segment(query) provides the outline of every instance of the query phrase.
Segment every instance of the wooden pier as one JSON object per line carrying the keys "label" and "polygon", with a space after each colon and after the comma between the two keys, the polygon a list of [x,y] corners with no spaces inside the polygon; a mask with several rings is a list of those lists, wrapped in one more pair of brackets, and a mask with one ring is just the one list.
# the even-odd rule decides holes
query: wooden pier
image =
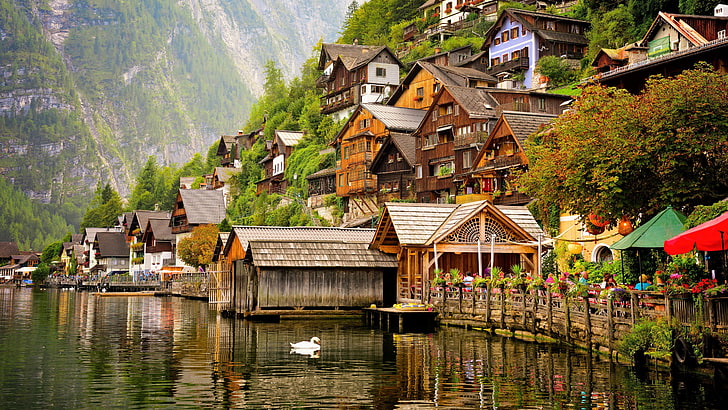
{"label": "wooden pier", "polygon": [[403,333],[406,331],[430,331],[434,330],[436,322],[435,322],[438,312],[424,309],[420,310],[389,308],[365,308],[363,310],[365,323],[371,327],[376,327],[391,332]]}

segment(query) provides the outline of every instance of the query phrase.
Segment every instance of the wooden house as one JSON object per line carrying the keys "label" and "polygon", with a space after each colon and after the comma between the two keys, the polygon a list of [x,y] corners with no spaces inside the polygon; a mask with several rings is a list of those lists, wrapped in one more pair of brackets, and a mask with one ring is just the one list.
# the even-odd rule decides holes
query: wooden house
{"label": "wooden house", "polygon": [[256,183],[258,196],[263,192],[271,194],[285,194],[289,184],[284,175],[286,162],[292,153],[295,147],[305,135],[305,132],[299,131],[293,131],[275,130],[273,141],[266,141],[266,147],[267,155],[260,162],[265,174],[264,178]]}
{"label": "wooden house", "polygon": [[331,144],[337,148],[341,156],[336,174],[337,187],[336,195],[345,198],[345,210],[348,220],[378,213],[376,193],[377,187],[376,176],[371,173],[371,164],[380,147],[389,135],[393,133],[409,134],[417,128],[425,113],[421,110],[406,108],[386,106],[378,104],[361,104],[354,112]]}
{"label": "wooden house", "polygon": [[472,68],[447,66],[434,64],[426,61],[417,61],[413,66],[389,99],[387,105],[427,110],[432,105],[434,98],[442,87],[446,86],[475,87],[485,88],[497,85],[497,78]]}
{"label": "wooden house", "polygon": [[[602,68],[601,73],[589,79],[604,85],[627,89],[629,92],[636,93],[642,90],[647,79],[653,75],[674,76],[687,69],[691,69],[699,61],[707,62],[720,72],[728,72],[728,15],[704,16],[675,14],[660,12],[641,41],[636,43],[640,51],[646,53],[646,58],[630,61],[628,65],[609,70]],[[595,64],[603,64],[600,60]]]}
{"label": "wooden house", "polygon": [[[172,234],[175,235],[175,250],[181,240],[189,236],[194,228],[201,225],[212,224],[218,225],[226,216],[226,210],[222,191],[202,189],[196,190],[179,190],[169,223]],[[184,262],[177,258],[175,266],[185,266]]]}
{"label": "wooden house", "polygon": [[409,134],[392,133],[384,142],[375,156],[371,165],[371,172],[376,176],[377,184],[377,205],[394,200],[415,200],[415,174],[414,169],[416,152],[415,145],[415,137]]}
{"label": "wooden house", "polygon": [[474,159],[472,169],[463,175],[464,192],[456,197],[456,203],[462,203],[486,199],[491,201],[496,205],[524,205],[530,202],[532,198],[518,191],[518,187],[512,182],[514,171],[525,171],[528,166],[528,159],[525,154],[524,149],[525,141],[528,136],[537,132],[540,128],[554,119],[556,115],[519,112],[504,112],[498,120],[483,147]]}
{"label": "wooden house", "polygon": [[144,273],[153,273],[162,270],[162,266],[174,264],[175,246],[175,238],[169,225],[169,217],[165,218],[149,218],[140,242],[143,243],[144,255]]}
{"label": "wooden house", "polygon": [[306,178],[308,185],[308,207],[316,207],[322,205],[324,200],[323,197],[336,193],[336,168],[327,168],[306,176]]}
{"label": "wooden house", "polygon": [[622,67],[644,61],[647,57],[647,48],[642,46],[638,43],[631,43],[617,49],[601,48],[593,60],[592,65],[598,73],[604,73]]}
{"label": "wooden house", "polygon": [[415,160],[416,174],[416,194],[418,202],[429,202],[446,203],[455,197],[457,187],[461,181],[454,177],[469,170],[479,147],[486,139],[491,126],[496,120],[496,102],[484,89],[450,86],[442,89],[436,96],[434,101],[417,130],[413,133],[416,143],[416,156]]}
{"label": "wooden house", "polygon": [[129,273],[129,246],[124,232],[98,232],[95,237],[95,242],[96,258],[97,264],[90,269],[91,274],[101,275],[120,274]]}
{"label": "wooden house", "polygon": [[31,279],[32,273],[40,262],[40,255],[34,252],[20,252],[19,250],[18,254],[12,255],[10,257],[7,264],[0,265],[0,283],[12,281],[18,283],[23,280]]}
{"label": "wooden house", "polygon": [[264,311],[302,309],[357,309],[374,304],[381,306],[394,304],[394,277],[398,263],[393,256],[368,248],[374,233],[374,229],[361,229],[306,227],[273,227],[235,226],[227,239],[222,255],[226,262],[231,264],[231,280],[222,279],[220,283],[229,283],[230,289],[221,289],[221,310],[233,311],[242,315]]}
{"label": "wooden house", "polygon": [[536,89],[532,90],[504,89],[498,89],[492,88],[487,90],[488,94],[497,102],[496,114],[499,116],[506,111],[533,112],[533,113],[559,115],[565,111],[572,100],[570,96],[555,94]]}
{"label": "wooden house", "polygon": [[360,103],[381,103],[386,99],[399,82],[399,71],[402,65],[393,52],[385,46],[372,46],[323,43],[317,69],[324,71],[317,81],[317,87],[322,88],[323,92],[321,107],[322,114],[332,114],[336,120],[345,119]]}
{"label": "wooden house", "polygon": [[437,48],[435,54],[420,59],[417,61],[443,66],[457,66],[459,63],[468,59],[472,56],[472,50],[469,44],[465,46],[450,50],[437,52]]}
{"label": "wooden house", "polygon": [[527,271],[537,273],[539,264],[539,239],[544,234],[527,208],[518,206],[496,206],[487,200],[463,204],[387,203],[369,248],[396,255],[399,263],[396,285],[397,302],[428,302],[430,285],[435,268],[446,272],[455,268],[461,272],[484,273],[487,268],[498,267],[510,274],[510,266],[520,265]]}
{"label": "wooden house", "polygon": [[506,8],[486,34],[482,49],[489,52],[490,66],[487,72],[499,78],[499,88],[537,88],[547,86],[548,78],[538,75],[535,71],[536,64],[542,56],[555,56],[564,58],[576,65],[584,55],[588,42],[584,34],[590,27],[590,22],[546,13]]}
{"label": "wooden house", "polygon": [[230,202],[231,198],[232,178],[236,175],[241,172],[241,168],[223,167],[216,167],[213,173],[212,182],[212,189],[218,190],[222,191],[226,206]]}
{"label": "wooden house", "polygon": [[141,274],[150,270],[149,259],[145,258],[145,250],[143,237],[148,226],[148,221],[153,218],[162,218],[169,225],[170,212],[164,211],[158,211],[138,210],[133,212],[129,223],[127,223],[127,241],[129,244],[130,253],[129,257],[130,265],[128,270],[136,277]]}
{"label": "wooden house", "polygon": [[218,147],[216,154],[220,159],[220,163],[222,167],[239,167],[239,155],[238,136],[234,136],[222,135],[218,143]]}
{"label": "wooden house", "polygon": [[83,269],[83,274],[89,274],[92,267],[98,265],[97,256],[98,250],[97,246],[96,235],[101,232],[121,232],[120,228],[96,228],[92,227],[90,228],[85,228],[83,243],[84,248],[83,253],[84,254]]}
{"label": "wooden house", "polygon": [[0,265],[6,264],[11,261],[12,256],[19,253],[19,249],[17,243],[12,241],[5,241],[0,243]]}

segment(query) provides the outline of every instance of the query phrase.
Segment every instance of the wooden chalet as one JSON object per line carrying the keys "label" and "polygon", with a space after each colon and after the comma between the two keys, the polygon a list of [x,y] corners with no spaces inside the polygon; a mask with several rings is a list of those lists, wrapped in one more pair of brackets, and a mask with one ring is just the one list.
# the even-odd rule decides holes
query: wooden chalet
{"label": "wooden chalet", "polygon": [[126,240],[126,236],[124,232],[97,232],[95,241],[96,257],[97,264],[91,268],[91,272],[99,275],[120,274],[129,273],[129,246]]}
{"label": "wooden chalet", "polygon": [[[667,77],[675,76],[685,70],[693,68],[698,61],[708,62],[718,71],[724,73],[728,71],[728,12],[723,15],[709,16],[684,15],[660,12],[643,38],[637,45],[641,47],[640,51],[646,50],[646,58],[624,66],[606,71],[602,65],[602,72],[586,81],[597,82],[603,85],[627,89],[631,93],[640,92],[649,77],[657,74]],[[716,11],[721,7],[717,5]]]}
{"label": "wooden chalet", "polygon": [[13,255],[19,254],[19,249],[17,243],[9,241],[0,242],[0,264],[4,264],[10,262]]}
{"label": "wooden chalet", "polygon": [[176,235],[190,233],[195,226],[207,224],[219,224],[225,217],[225,207],[222,192],[215,190],[198,190],[179,190],[173,211],[169,223],[172,233]]}
{"label": "wooden chalet", "polygon": [[476,87],[484,88],[496,86],[498,80],[493,76],[472,68],[440,65],[420,60],[415,63],[387,102],[387,105],[427,110],[432,105],[434,98],[443,86]]}
{"label": "wooden chalet", "polygon": [[499,267],[509,274],[511,265],[520,265],[527,271],[536,273],[538,269],[539,239],[544,234],[528,209],[520,206],[496,206],[487,200],[463,204],[387,203],[369,248],[396,255],[399,263],[396,286],[398,302],[427,302],[434,269],[439,268],[446,272],[455,267],[462,272],[483,273],[490,267]]}
{"label": "wooden chalet", "polygon": [[[84,254],[83,269],[83,274],[89,274],[91,268],[99,264],[96,256],[98,252],[96,235],[101,232],[120,232],[120,228],[95,228],[85,228],[83,243],[84,248],[83,253]],[[130,220],[131,213],[129,213],[129,218]]]}
{"label": "wooden chalet", "polygon": [[592,62],[592,65],[598,73],[602,73],[617,69],[617,68],[643,61],[647,58],[647,48],[641,46],[637,43],[631,43],[623,47],[616,49],[612,49],[604,48],[600,49]]}
{"label": "wooden chalet", "polygon": [[374,234],[374,229],[325,228],[319,227],[276,227],[234,226],[219,257],[231,264],[230,279],[221,278],[220,283],[227,289],[220,289],[219,298],[215,303],[221,305],[221,309],[245,315],[268,311],[312,309],[358,309],[374,304],[381,305],[394,303],[394,278],[397,267],[396,257],[368,248]]}
{"label": "wooden chalet", "polygon": [[483,147],[474,159],[472,169],[462,175],[464,191],[456,196],[456,203],[462,203],[486,199],[497,205],[525,205],[531,201],[530,197],[518,191],[517,187],[512,181],[514,171],[527,169],[528,161],[524,151],[525,141],[528,136],[537,132],[541,127],[555,119],[556,115],[519,112],[504,112],[498,120]]}
{"label": "wooden chalet", "polygon": [[141,240],[143,244],[145,273],[160,271],[164,265],[170,265],[174,263],[175,247],[175,238],[169,225],[169,217],[165,218],[149,218]]}
{"label": "wooden chalet", "polygon": [[327,168],[306,176],[306,179],[308,183],[308,198],[317,197],[321,197],[336,193],[336,168]]}
{"label": "wooden chalet", "polygon": [[414,170],[415,158],[415,137],[409,134],[392,133],[384,142],[375,156],[371,165],[371,172],[376,176],[377,184],[377,204],[382,204],[396,199],[401,200],[408,200],[415,199],[415,174]]}
{"label": "wooden chalet", "polygon": [[240,158],[239,155],[238,136],[234,136],[222,135],[219,141],[216,154],[220,159],[220,163],[222,167],[234,167],[239,166],[238,163]]}
{"label": "wooden chalet", "polygon": [[576,64],[584,55],[588,42],[585,33],[590,27],[590,22],[552,14],[516,9],[506,9],[501,13],[496,22],[487,32],[481,50],[488,51],[490,58],[490,66],[487,72],[499,78],[500,88],[537,88],[546,86],[548,78],[536,74],[535,69],[537,61],[544,56],[555,56],[564,58]]}
{"label": "wooden chalet", "polygon": [[242,149],[250,150],[257,141],[264,136],[264,129],[265,121],[263,126],[257,129],[250,132],[246,133],[242,130],[239,130],[236,136],[237,146]]}
{"label": "wooden chalet", "polygon": [[35,252],[20,252],[15,255],[11,255],[7,264],[0,265],[0,283],[11,281],[18,283],[22,280],[26,279],[30,279],[33,271],[40,262],[40,255]]}
{"label": "wooden chalet", "polygon": [[385,46],[376,46],[337,44],[323,43],[321,51],[318,68],[324,72],[317,80],[317,87],[322,88],[324,94],[321,100],[321,114],[331,114],[338,120],[345,119],[360,103],[368,103],[383,102],[390,94],[399,82],[399,71],[402,65],[393,52]]}
{"label": "wooden chalet", "polygon": [[469,170],[479,147],[487,137],[491,124],[496,121],[496,102],[484,89],[450,86],[442,89],[438,94],[419,127],[413,134],[416,140],[416,193],[418,202],[430,202],[445,203],[454,198],[459,181],[453,177]]}
{"label": "wooden chalet", "polygon": [[389,135],[393,133],[409,134],[417,128],[425,113],[421,110],[372,104],[361,104],[351,116],[332,143],[339,151],[341,156],[336,174],[337,187],[336,195],[345,198],[345,210],[348,218],[358,218],[362,216],[375,214],[378,212],[376,192],[377,184],[376,176],[371,173],[371,164],[380,147]]}
{"label": "wooden chalet", "polygon": [[287,160],[292,153],[295,147],[306,134],[302,131],[293,131],[275,130],[273,141],[266,141],[266,147],[267,155],[259,163],[263,168],[265,174],[264,178],[256,183],[258,196],[264,192],[271,194],[284,194],[289,186],[288,182],[284,176],[285,168]]}
{"label": "wooden chalet", "polygon": [[153,218],[160,218],[164,220],[167,225],[169,225],[170,213],[166,211],[158,211],[138,210],[133,212],[129,223],[127,223],[127,242],[129,242],[130,254],[129,256],[131,264],[129,270],[135,277],[145,271],[150,270],[149,261],[145,257],[145,250],[143,237],[148,226],[148,221]]}
{"label": "wooden chalet", "polygon": [[472,57],[472,50],[470,44],[456,49],[438,52],[437,48],[435,54],[417,60],[420,62],[425,62],[442,66],[457,66],[461,62],[466,60]]}

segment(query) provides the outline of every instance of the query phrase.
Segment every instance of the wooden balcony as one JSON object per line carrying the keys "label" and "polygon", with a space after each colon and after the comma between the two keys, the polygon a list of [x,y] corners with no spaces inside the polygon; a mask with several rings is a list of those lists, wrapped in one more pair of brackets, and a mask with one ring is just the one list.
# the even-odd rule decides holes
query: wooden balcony
{"label": "wooden balcony", "polygon": [[516,191],[509,195],[501,194],[500,196],[492,198],[495,205],[523,205],[529,203],[532,199],[532,198],[520,192]]}
{"label": "wooden balcony", "polygon": [[454,147],[455,149],[467,147],[475,143],[484,143],[487,139],[489,135],[485,132],[474,132],[465,134],[457,135],[454,138]]}
{"label": "wooden balcony", "polygon": [[511,60],[504,63],[489,67],[486,72],[489,74],[494,75],[505,72],[512,72],[518,70],[527,70],[530,66],[530,62],[528,57],[519,57],[521,58]]}
{"label": "wooden balcony", "polygon": [[514,154],[510,155],[506,155],[498,156],[490,160],[487,160],[483,166],[477,170],[494,170],[515,167],[519,166],[524,165],[524,158],[519,154]]}
{"label": "wooden balcony", "polygon": [[336,192],[338,196],[350,196],[358,194],[371,193],[375,192],[377,187],[376,180],[372,179],[365,179],[361,180],[351,181],[347,186],[339,187],[338,186]]}
{"label": "wooden balcony", "polygon": [[430,192],[444,190],[449,189],[453,187],[452,176],[451,174],[449,177],[440,177],[434,176],[421,178],[416,180],[416,192]]}

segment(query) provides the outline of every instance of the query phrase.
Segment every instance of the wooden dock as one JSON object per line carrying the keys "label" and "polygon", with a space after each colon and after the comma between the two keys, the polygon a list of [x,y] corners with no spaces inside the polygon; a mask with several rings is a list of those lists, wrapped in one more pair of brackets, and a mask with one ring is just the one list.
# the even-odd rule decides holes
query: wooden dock
{"label": "wooden dock", "polygon": [[371,327],[379,327],[380,329],[392,332],[404,333],[406,331],[432,331],[435,327],[438,312],[425,309],[416,309],[378,308],[365,308],[363,311],[366,324]]}

